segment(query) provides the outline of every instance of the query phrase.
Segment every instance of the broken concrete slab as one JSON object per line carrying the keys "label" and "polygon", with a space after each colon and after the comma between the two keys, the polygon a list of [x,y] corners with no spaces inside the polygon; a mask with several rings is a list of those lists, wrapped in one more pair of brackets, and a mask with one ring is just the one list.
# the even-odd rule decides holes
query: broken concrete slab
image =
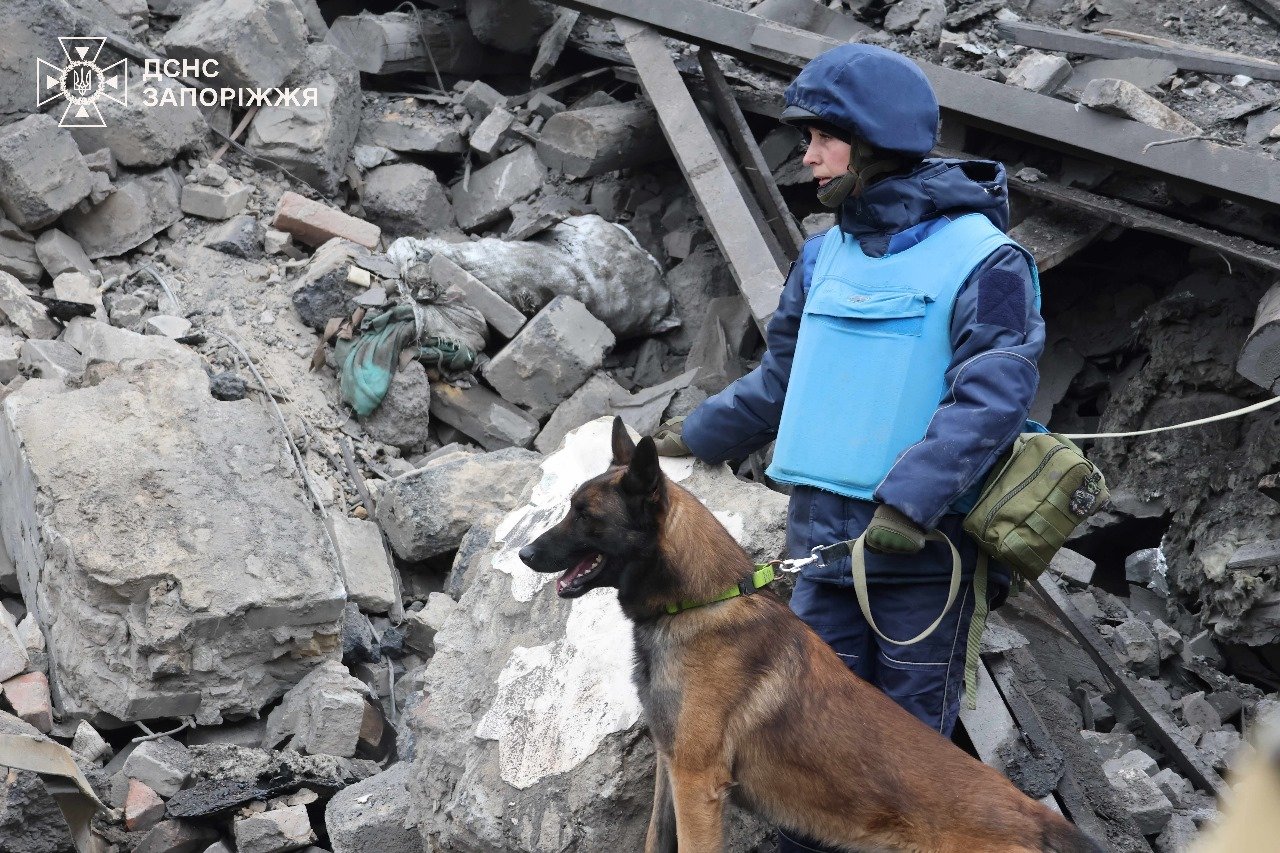
{"label": "broken concrete slab", "polygon": [[82,247],[90,259],[120,255],[141,245],[182,218],[180,203],[181,182],[171,169],[166,168],[151,173],[141,174],[122,181],[106,199],[84,211],[77,209],[68,212],[62,219],[63,227]]}
{"label": "broken concrete slab", "polygon": [[[15,338],[4,334],[0,339],[0,384],[7,384],[18,375],[18,364],[20,356],[21,339]],[[4,575],[9,567],[4,564],[4,560],[0,557],[0,575]]]}
{"label": "broken concrete slab", "polygon": [[5,681],[26,671],[29,663],[25,645],[18,633],[16,623],[11,614],[6,610],[0,607],[0,657],[0,681]]}
{"label": "broken concrete slab", "polygon": [[471,174],[466,189],[460,182],[452,187],[454,213],[461,228],[468,231],[479,229],[502,219],[511,205],[539,190],[546,180],[547,170],[533,147],[526,145]]}
{"label": "broken concrete slab", "polygon": [[537,145],[538,155],[550,170],[576,178],[591,177],[624,168],[636,168],[669,156],[670,152],[652,106],[642,100],[626,103],[572,110],[559,113],[548,120],[541,131]]}
{"label": "broken concrete slab", "polygon": [[233,827],[237,853],[286,853],[313,845],[318,839],[311,825],[307,809],[303,804],[270,810],[235,820]]}
{"label": "broken concrete slab", "polygon": [[493,110],[472,130],[469,141],[470,147],[479,157],[482,162],[490,162],[500,154],[504,145],[511,137],[511,130],[516,121],[516,114],[500,107]]}
{"label": "broken concrete slab", "polygon": [[61,330],[48,316],[44,307],[32,299],[26,289],[12,276],[4,272],[0,272],[0,315],[20,330],[29,339],[50,339],[58,337]]}
{"label": "broken concrete slab", "polygon": [[381,235],[378,226],[348,215],[333,207],[306,198],[288,190],[281,196],[271,227],[291,234],[300,241],[315,248],[336,237],[341,237],[369,249],[377,248]]}
{"label": "broken concrete slab", "polygon": [[940,35],[946,16],[946,4],[940,0],[902,0],[890,9],[884,20],[884,30],[893,33],[903,33],[909,31],[920,33],[927,41],[936,42]]}
{"label": "broken concrete slab", "polygon": [[1119,658],[1133,668],[1138,674],[1155,676],[1158,672],[1160,659],[1158,643],[1150,625],[1138,618],[1128,618],[1116,627],[1111,639]]}
{"label": "broken concrete slab", "polygon": [[35,113],[0,129],[0,206],[9,220],[30,231],[47,225],[89,195],[93,186],[88,169],[69,132],[59,126],[50,116]]}
{"label": "broken concrete slab", "polygon": [[679,321],[670,315],[671,295],[655,260],[644,251],[629,230],[593,214],[571,217],[527,241],[507,241],[491,238],[451,244],[440,240],[413,241],[401,239],[387,251],[404,269],[427,253],[442,255],[456,263],[524,314],[531,315],[542,309],[554,296],[567,294],[585,305],[589,313],[607,326],[617,339],[660,333],[675,328]]}
{"label": "broken concrete slab", "polygon": [[1166,81],[1177,73],[1177,66],[1168,60],[1134,56],[1123,59],[1100,59],[1081,63],[1073,69],[1071,77],[1066,84],[1067,88],[1082,91],[1092,80],[1101,78],[1125,80],[1144,90],[1152,89]]}
{"label": "broken concrete slab", "polygon": [[24,283],[34,285],[38,283],[44,270],[37,251],[35,238],[0,215],[0,271],[14,276]]}
{"label": "broken concrete slab", "polygon": [[539,429],[538,421],[516,406],[504,400],[493,392],[479,385],[464,389],[442,382],[432,383],[431,417],[451,426],[478,443],[487,450],[496,450],[508,447],[528,447],[533,441]]}
{"label": "broken concrete slab", "polygon": [[483,377],[507,400],[522,406],[535,418],[540,420],[549,415],[599,368],[606,354],[617,341],[607,327],[593,316],[582,303],[568,296],[557,296],[532,318],[510,342],[481,369]]}
{"label": "broken concrete slab", "polygon": [[1096,569],[1096,563],[1080,554],[1068,548],[1061,548],[1051,561],[1049,568],[1061,577],[1065,578],[1080,586],[1087,586],[1091,584],[1093,575]]}
{"label": "broken concrete slab", "polygon": [[315,103],[264,106],[260,109],[250,125],[245,144],[248,149],[277,163],[326,195],[336,193],[359,128],[361,119],[361,94],[359,73],[346,54],[329,44],[314,44],[307,47],[305,57],[289,77],[286,85],[315,93]]}
{"label": "broken concrete slab", "polygon": [[1205,132],[1199,126],[1165,106],[1133,84],[1123,80],[1103,78],[1090,81],[1081,94],[1080,103],[1088,107],[1111,114],[1129,118],[1152,127],[1184,135],[1201,135]]}
{"label": "broken concrete slab", "polygon": [[380,15],[365,14],[337,18],[332,23],[325,41],[346,52],[362,72],[373,74],[408,72],[433,75],[437,71],[463,77],[481,74],[523,73],[526,69],[519,57],[486,48],[476,40],[466,21],[456,17],[448,11],[426,8],[413,13],[393,12]]}
{"label": "broken concrete slab", "polygon": [[110,759],[113,754],[112,748],[98,732],[88,721],[82,720],[76,727],[71,749],[87,761],[97,764],[101,764]]}
{"label": "broken concrete slab", "polygon": [[434,653],[434,637],[436,632],[442,628],[446,620],[457,610],[457,604],[448,594],[431,591],[423,608],[417,611],[407,611],[404,624],[406,628],[406,645],[426,657]]}
{"label": "broken concrete slab", "polygon": [[79,272],[86,275],[93,272],[94,268],[80,244],[64,232],[56,228],[51,228],[41,233],[35,243],[35,251],[45,271],[54,278],[65,272]]}
{"label": "broken concrete slab", "polygon": [[616,415],[622,418],[626,425],[642,435],[650,435],[658,428],[671,401],[678,392],[690,385],[694,375],[686,373],[658,385],[643,389],[633,394],[623,388],[606,373],[596,373],[552,414],[535,441],[534,447],[544,453],[552,452],[561,442],[567,433],[599,417]]}
{"label": "broken concrete slab", "polygon": [[[641,850],[648,824],[653,758],[629,672],[615,663],[628,656],[633,633],[611,590],[601,590],[570,602],[555,597],[553,576],[534,573],[520,562],[516,552],[561,518],[567,500],[579,484],[608,467],[611,421],[603,418],[568,434],[564,447],[543,461],[543,475],[526,506],[514,510],[497,527],[498,533],[455,564],[462,592],[457,611],[434,636],[435,653],[425,670],[423,690],[430,696],[429,713],[407,712],[417,747],[411,792],[426,846],[532,851],[524,826],[554,827],[554,840],[543,831],[542,842],[561,849],[584,845],[601,850]],[[663,470],[704,501],[755,559],[768,559],[783,549],[785,496],[737,480],[725,466],[710,466],[689,459],[662,459]],[[749,850],[772,832],[759,825],[745,832],[743,816],[732,814],[725,849]],[[502,820],[491,820],[492,803],[502,803]],[[545,710],[531,716],[529,706]]]}
{"label": "broken concrete slab", "polygon": [[487,518],[509,512],[521,498],[527,485],[537,473],[540,457],[537,453],[514,447],[481,454],[457,454],[395,478],[384,484],[377,500],[376,517],[396,555],[404,561],[422,561],[456,550],[468,529]]}
{"label": "broken concrete slab", "polygon": [[1275,393],[1280,393],[1280,281],[1270,287],[1259,302],[1252,328],[1241,350],[1236,366],[1236,371],[1252,382]]}
{"label": "broken concrete slab", "polygon": [[102,127],[76,127],[69,130],[81,152],[86,155],[108,148],[115,162],[128,168],[145,169],[167,165],[182,153],[194,150],[201,145],[209,131],[199,109],[183,91],[181,84],[167,78],[143,80],[140,69],[130,75],[127,105],[110,98],[99,98],[95,101],[102,115]]}
{"label": "broken concrete slab", "polygon": [[416,821],[410,817],[411,801],[408,788],[411,781],[412,763],[402,761],[383,772],[343,790],[333,797],[325,808],[325,823],[333,853],[363,853],[372,849],[382,853],[420,853],[423,841],[417,830]]}
{"label": "broken concrete slab", "polygon": [[1071,77],[1072,67],[1065,57],[1032,52],[1027,54],[1009,74],[1005,81],[1009,84],[1043,94],[1052,94]]}
{"label": "broken concrete slab", "polygon": [[348,598],[366,612],[386,613],[399,606],[398,581],[395,568],[389,559],[379,526],[371,521],[344,516],[331,515],[328,520],[337,550]]}
{"label": "broken concrete slab", "polygon": [[68,325],[62,340],[70,344],[92,364],[96,362],[118,363],[127,359],[156,360],[187,370],[203,370],[204,361],[198,354],[184,346],[166,338],[144,335],[125,329],[115,327],[90,318],[74,318]]}
{"label": "broken concrete slab", "polygon": [[[94,386],[65,391],[59,383],[33,379],[4,400],[0,430],[0,533],[17,566],[24,597],[47,637],[60,706],[68,713],[109,713],[122,721],[191,715],[204,725],[219,722],[222,714],[251,715],[287,689],[318,661],[337,652],[339,618],[345,597],[336,562],[299,483],[292,475],[263,478],[261,471],[293,472],[271,416],[253,401],[219,402],[209,394],[207,376],[180,344],[141,344],[162,359],[169,346],[184,354],[179,361],[127,361]],[[236,448],[232,455],[192,450],[217,446]],[[117,329],[112,334],[149,343],[152,339]]]}
{"label": "broken concrete slab", "polygon": [[216,62],[217,74],[214,85],[246,89],[279,87],[304,58],[307,45],[307,28],[302,15],[292,0],[210,0],[189,11],[166,33],[161,42],[167,56],[173,58]]}
{"label": "broken concrete slab", "polygon": [[343,238],[333,238],[322,244],[302,268],[291,295],[291,299],[303,322],[317,331],[322,331],[331,318],[347,318],[354,309],[352,300],[362,292],[363,288],[348,281],[349,270],[368,252],[364,247]]}
{"label": "broken concrete slab", "polygon": [[122,771],[125,777],[142,782],[163,797],[171,797],[180,790],[190,774],[191,758],[185,746],[169,736],[140,742],[125,761]]}
{"label": "broken concrete slab", "polygon": [[205,238],[204,245],[210,249],[245,260],[256,260],[264,255],[264,229],[255,215],[245,213],[235,216],[224,223],[212,229]]}
{"label": "broken concrete slab", "polygon": [[[65,819],[56,801],[48,792],[40,776],[33,772],[7,768],[0,776],[0,836],[6,853],[70,853],[75,847]],[[40,740],[47,740],[35,727],[4,711],[0,711],[0,735],[14,735]]]}
{"label": "broken concrete slab", "polygon": [[545,80],[555,67],[565,47],[580,16],[580,12],[567,9],[559,9],[556,13],[555,22],[540,36],[530,76],[535,82]]}
{"label": "broken concrete slab", "polygon": [[286,693],[280,705],[270,713],[262,743],[264,749],[284,748],[313,755],[322,754],[346,758],[354,756],[364,713],[365,685],[349,673],[345,666],[334,660],[326,660],[314,668]]}
{"label": "broken concrete slab", "polygon": [[1144,768],[1135,762],[1127,760],[1127,756],[1142,755],[1134,751],[1121,758],[1104,761],[1102,767],[1104,775],[1111,786],[1120,796],[1120,802],[1124,810],[1134,821],[1143,835],[1153,835],[1161,832],[1170,819],[1173,809],[1172,804],[1148,774]]}
{"label": "broken concrete slab", "polygon": [[132,853],[200,853],[219,839],[219,832],[211,827],[184,820],[170,819],[157,824],[138,841]]}
{"label": "broken concrete slab", "polygon": [[430,169],[415,163],[399,163],[378,167],[368,172],[360,192],[361,203],[367,217],[379,226],[388,237],[421,236],[434,232],[454,229],[457,225],[452,206],[443,186]]}
{"label": "broken concrete slab", "polygon": [[19,366],[25,373],[43,378],[60,382],[77,381],[83,377],[87,364],[86,359],[67,342],[59,340],[28,340],[23,342],[20,353]]}
{"label": "broken concrete slab", "polygon": [[462,154],[467,148],[454,122],[447,117],[419,105],[411,99],[391,103],[378,100],[367,104],[364,108],[356,140],[356,145],[379,146],[397,152],[429,154]]}

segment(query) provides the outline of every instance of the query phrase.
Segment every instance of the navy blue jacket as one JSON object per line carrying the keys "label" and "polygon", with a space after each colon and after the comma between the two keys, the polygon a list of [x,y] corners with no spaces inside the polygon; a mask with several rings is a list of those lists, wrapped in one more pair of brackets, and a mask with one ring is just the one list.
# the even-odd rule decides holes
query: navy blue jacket
{"label": "navy blue jacket", "polygon": [[[1034,284],[1025,258],[1013,247],[1002,247],[986,258],[969,276],[956,299],[951,324],[953,358],[946,375],[947,389],[923,439],[903,452],[874,495],[927,529],[936,529],[952,503],[980,482],[992,464],[1021,431],[1038,385],[1037,361],[1044,347],[1044,325],[1034,300]],[[944,214],[983,213],[1004,232],[1009,225],[1004,166],[990,161],[928,160],[909,174],[890,177],[872,185],[860,197],[847,201],[838,212],[841,229],[858,239],[865,253],[876,257],[908,248],[945,223]],[[822,237],[809,239],[785,281],[778,308],[767,326],[767,351],[757,368],[699,406],[684,422],[682,436],[696,457],[713,462],[744,457],[775,439],[786,392],[801,314]]]}

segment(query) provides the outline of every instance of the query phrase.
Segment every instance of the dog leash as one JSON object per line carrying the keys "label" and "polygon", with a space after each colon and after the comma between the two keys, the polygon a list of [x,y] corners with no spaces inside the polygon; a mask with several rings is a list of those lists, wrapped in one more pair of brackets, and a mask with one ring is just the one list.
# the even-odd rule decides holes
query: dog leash
{"label": "dog leash", "polygon": [[1267,400],[1224,413],[1168,426],[1133,431],[1090,434],[1058,434],[1063,437],[1072,440],[1132,437],[1182,429],[1227,420],[1257,411],[1280,402],[1280,395]]}

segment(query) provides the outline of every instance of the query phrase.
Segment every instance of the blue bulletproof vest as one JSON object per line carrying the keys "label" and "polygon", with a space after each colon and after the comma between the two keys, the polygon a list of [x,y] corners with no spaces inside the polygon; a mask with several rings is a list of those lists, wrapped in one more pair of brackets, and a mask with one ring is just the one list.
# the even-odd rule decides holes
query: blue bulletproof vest
{"label": "blue bulletproof vest", "polygon": [[905,250],[879,258],[867,257],[856,240],[833,227],[825,236],[814,269],[801,320],[769,476],[778,481],[809,486],[869,501],[900,454],[923,437],[946,390],[945,375],[952,360],[951,321],[956,296],[974,268],[999,247],[1013,245],[1026,255],[1040,296],[1033,258],[980,213],[962,215]]}

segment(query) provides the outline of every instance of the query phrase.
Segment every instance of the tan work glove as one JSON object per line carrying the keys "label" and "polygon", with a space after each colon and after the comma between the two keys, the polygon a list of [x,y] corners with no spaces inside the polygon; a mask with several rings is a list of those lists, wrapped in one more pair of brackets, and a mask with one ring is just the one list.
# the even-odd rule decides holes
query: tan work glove
{"label": "tan work glove", "polygon": [[888,505],[879,504],[866,531],[866,545],[876,551],[889,554],[914,554],[923,549],[926,541],[926,532],[905,515]]}
{"label": "tan work glove", "polygon": [[681,434],[685,417],[679,417],[667,421],[663,423],[653,437],[657,452],[660,456],[677,457],[692,455],[690,449],[684,441]]}

